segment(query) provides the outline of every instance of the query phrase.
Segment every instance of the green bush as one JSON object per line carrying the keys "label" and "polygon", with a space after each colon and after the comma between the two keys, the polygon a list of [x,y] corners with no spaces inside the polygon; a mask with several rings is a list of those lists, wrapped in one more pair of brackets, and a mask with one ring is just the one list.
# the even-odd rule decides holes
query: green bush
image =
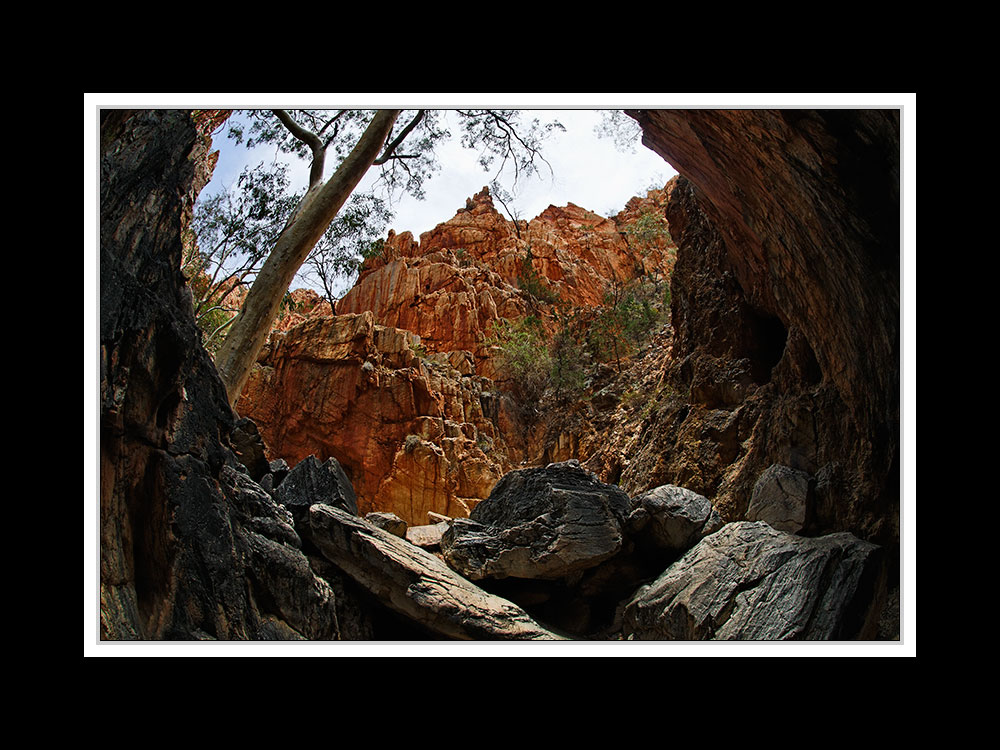
{"label": "green bush", "polygon": [[662,241],[669,245],[674,244],[663,213],[649,209],[641,212],[637,219],[625,225],[624,232],[630,244],[636,247],[642,256],[648,255],[655,246]]}
{"label": "green bush", "polygon": [[621,371],[621,361],[638,350],[660,320],[665,310],[661,287],[664,283],[645,280],[637,280],[625,286],[614,282],[605,296],[604,306],[599,309],[591,325],[587,335],[588,344],[596,359],[603,361],[614,361],[617,369]]}
{"label": "green bush", "polygon": [[497,368],[507,383],[508,390],[524,405],[534,404],[542,396],[549,383],[549,376],[551,364],[545,332],[540,319],[535,316],[529,316],[514,322],[502,319],[494,323],[494,335],[487,343],[497,349],[495,357]]}
{"label": "green bush", "polygon": [[635,354],[648,339],[668,308],[664,294],[665,281],[636,280],[627,285],[612,284],[601,307],[587,313],[579,310],[558,319],[559,328],[553,336],[548,335],[539,316],[529,316],[517,321],[500,320],[495,323],[493,337],[486,343],[495,348],[494,361],[505,389],[525,408],[532,406],[549,390],[558,398],[575,397],[585,390],[587,379],[587,366],[591,361],[614,362],[620,372],[624,359]]}
{"label": "green bush", "polygon": [[544,283],[533,265],[534,258],[530,244],[525,256],[521,259],[517,282],[519,288],[527,292],[542,303],[557,304],[560,300],[559,296]]}
{"label": "green bush", "polygon": [[549,380],[557,396],[576,396],[584,390],[586,382],[586,367],[588,353],[576,334],[576,327],[564,320],[562,326],[553,338],[549,351]]}

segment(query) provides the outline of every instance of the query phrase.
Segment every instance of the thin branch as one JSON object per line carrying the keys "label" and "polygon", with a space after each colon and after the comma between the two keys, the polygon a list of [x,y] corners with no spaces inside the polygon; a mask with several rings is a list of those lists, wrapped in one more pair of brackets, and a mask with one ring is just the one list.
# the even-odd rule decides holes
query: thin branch
{"label": "thin branch", "polygon": [[373,162],[374,165],[380,165],[384,164],[391,158],[416,158],[413,156],[393,156],[394,151],[406,138],[409,134],[424,117],[426,110],[420,109],[411,121],[406,125],[397,138],[392,141],[385,149],[382,155]]}
{"label": "thin branch", "polygon": [[505,210],[510,217],[515,229],[518,240],[521,238],[520,230],[518,225],[518,221],[508,205],[499,194],[499,192],[494,185],[493,197],[500,201]]}
{"label": "thin branch", "polygon": [[284,110],[271,110],[279,120],[292,135],[310,148],[313,158],[310,170],[309,183],[311,188],[322,180],[325,158],[325,147],[318,135],[296,123],[292,117]]}
{"label": "thin branch", "polygon": [[222,324],[208,335],[205,340],[205,347],[221,332],[232,325],[236,320],[238,316],[234,314],[234,316]]}
{"label": "thin branch", "polygon": [[[322,126],[316,134],[321,137],[328,127],[329,127],[342,117],[349,110],[340,110],[337,114],[332,117]],[[336,136],[336,130],[331,135],[331,139]],[[330,140],[329,138],[326,143],[329,144]]]}

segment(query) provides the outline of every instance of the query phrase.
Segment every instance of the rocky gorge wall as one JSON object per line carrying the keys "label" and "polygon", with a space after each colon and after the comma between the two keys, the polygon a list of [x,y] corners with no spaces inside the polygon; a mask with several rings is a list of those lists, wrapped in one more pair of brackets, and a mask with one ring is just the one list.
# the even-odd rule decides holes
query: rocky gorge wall
{"label": "rocky gorge wall", "polygon": [[182,241],[198,191],[207,182],[212,124],[229,113],[165,110],[103,112],[101,127],[100,444],[100,638],[106,640],[213,640],[358,637],[361,632],[345,614],[352,600],[336,576],[320,579],[310,567],[288,514],[249,479],[231,443],[236,421],[211,358],[201,345],[189,293],[180,270]]}
{"label": "rocky gorge wall", "polygon": [[617,217],[606,218],[573,204],[561,207],[551,206],[530,221],[506,219],[497,209],[486,187],[451,218],[421,235],[418,243],[409,232],[389,235],[381,254],[366,261],[355,284],[337,304],[337,314],[373,312],[379,324],[407,330],[420,336],[422,345],[433,352],[471,351],[479,374],[494,377],[498,374],[489,361],[488,341],[499,319],[516,320],[533,313],[550,322],[558,305],[581,307],[601,305],[610,280],[626,283],[648,271],[666,279],[670,268],[668,234],[637,246],[626,231],[645,211],[661,215],[667,197],[663,190],[651,190],[646,196],[634,198]]}
{"label": "rocky gorge wall", "polygon": [[292,465],[313,454],[323,461],[332,456],[344,467],[358,495],[361,512],[382,511],[395,513],[411,525],[426,523],[428,511],[449,516],[466,516],[510,467],[505,452],[500,450],[498,399],[492,381],[475,375],[473,357],[467,350],[435,355],[424,352],[415,333],[377,324],[371,310],[358,314],[315,317],[272,339],[247,383],[237,409],[256,422],[273,458],[282,458]]}
{"label": "rocky gorge wall", "polygon": [[[674,281],[674,353],[677,383],[691,390],[692,414],[680,421],[680,433],[708,436],[721,446],[750,442],[750,448],[739,462],[704,480],[724,513],[741,517],[755,479],[773,462],[800,469],[810,475],[812,530],[849,530],[882,543],[897,543],[900,501],[899,426],[900,378],[899,117],[898,110],[690,110],[630,111],[643,130],[643,142],[675,166],[688,180],[667,213],[681,249]],[[691,449],[681,449],[668,474],[684,481],[693,470],[682,466]],[[691,252],[705,253],[704,263],[694,262]]]}

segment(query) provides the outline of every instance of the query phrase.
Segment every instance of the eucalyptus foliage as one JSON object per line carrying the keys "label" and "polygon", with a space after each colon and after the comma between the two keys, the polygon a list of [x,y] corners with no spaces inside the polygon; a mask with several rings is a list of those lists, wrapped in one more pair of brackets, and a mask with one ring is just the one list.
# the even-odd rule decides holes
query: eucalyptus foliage
{"label": "eucalyptus foliage", "polygon": [[278,164],[267,167],[261,164],[254,167],[245,167],[233,185],[217,192],[196,204],[192,224],[196,241],[187,244],[183,258],[182,270],[192,291],[195,317],[204,334],[204,343],[208,346],[214,343],[238,310],[228,299],[238,288],[249,285],[301,196],[290,192],[286,165]]}
{"label": "eucalyptus foliage", "polygon": [[381,254],[385,236],[392,213],[385,199],[370,193],[355,193],[341,211],[325,233],[307,260],[307,269],[319,282],[329,303],[333,309],[342,289],[349,288],[356,279],[364,262]]}

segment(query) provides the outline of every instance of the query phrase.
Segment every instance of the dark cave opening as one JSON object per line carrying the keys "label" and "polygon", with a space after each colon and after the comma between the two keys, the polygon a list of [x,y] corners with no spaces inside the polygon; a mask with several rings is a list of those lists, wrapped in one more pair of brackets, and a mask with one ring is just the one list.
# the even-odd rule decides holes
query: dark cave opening
{"label": "dark cave opening", "polygon": [[747,310],[746,319],[746,332],[744,338],[745,346],[744,355],[751,361],[751,377],[758,386],[770,382],[773,369],[783,357],[788,336],[788,330],[778,317],[752,308]]}

